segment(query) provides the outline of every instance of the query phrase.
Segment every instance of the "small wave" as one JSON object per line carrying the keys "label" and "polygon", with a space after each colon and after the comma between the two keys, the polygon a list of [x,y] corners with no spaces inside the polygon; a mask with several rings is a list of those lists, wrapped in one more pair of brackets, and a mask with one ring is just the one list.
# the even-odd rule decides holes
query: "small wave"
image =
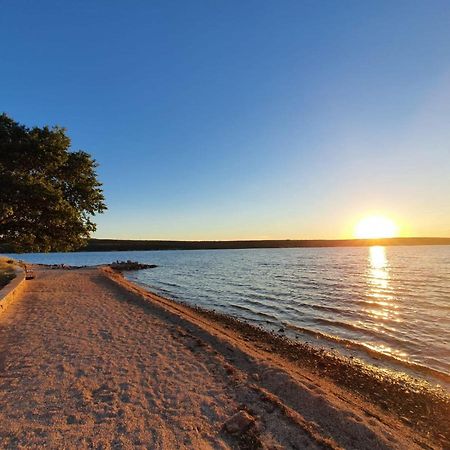
{"label": "small wave", "polygon": [[[380,339],[380,334],[384,338],[388,336],[390,340],[393,341],[389,344],[396,345],[402,344],[401,340],[392,335],[387,335],[385,332],[381,333],[378,330],[371,329],[366,326],[362,326],[355,324],[350,323],[337,320],[332,320],[324,318],[315,318],[314,321],[323,325],[330,327],[338,328],[342,328],[351,331],[356,332],[356,334],[365,334]],[[384,330],[392,332],[395,332],[396,330],[383,325]],[[378,328],[383,324],[377,324]]]}
{"label": "small wave", "polygon": [[291,324],[285,324],[286,327],[295,331],[313,336],[319,339],[332,342],[347,348],[352,348],[365,353],[368,355],[377,359],[383,358],[406,368],[411,369],[424,374],[433,376],[438,379],[445,381],[446,383],[450,383],[450,375],[437,369],[404,359],[391,354],[380,351],[375,349],[368,344],[356,342],[351,340],[322,332],[317,331]]}
{"label": "small wave", "polygon": [[262,311],[258,311],[243,305],[241,305],[234,303],[229,303],[228,305],[233,308],[237,308],[237,309],[245,311],[250,312],[256,316],[259,316],[268,318],[272,320],[273,321],[278,321],[277,317]]}
{"label": "small wave", "polygon": [[160,284],[165,286],[178,288],[182,287],[179,284],[175,283],[173,283],[165,281],[160,281]]}

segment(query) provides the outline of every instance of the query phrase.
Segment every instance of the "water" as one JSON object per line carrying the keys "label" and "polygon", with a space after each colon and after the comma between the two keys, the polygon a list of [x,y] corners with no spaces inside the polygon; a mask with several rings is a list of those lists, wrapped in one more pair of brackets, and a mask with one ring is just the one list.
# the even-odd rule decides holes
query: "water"
{"label": "water", "polygon": [[276,332],[282,327],[288,336],[315,344],[333,346],[345,352],[376,359],[380,365],[396,364],[402,367],[412,366],[423,373],[432,373],[445,380],[450,374],[450,246],[415,246],[409,247],[328,248],[174,251],[111,252],[20,255],[25,261],[47,263],[64,263],[74,265],[93,265],[128,259],[157,264],[158,268],[126,274],[128,278],[161,295],[235,316]]}

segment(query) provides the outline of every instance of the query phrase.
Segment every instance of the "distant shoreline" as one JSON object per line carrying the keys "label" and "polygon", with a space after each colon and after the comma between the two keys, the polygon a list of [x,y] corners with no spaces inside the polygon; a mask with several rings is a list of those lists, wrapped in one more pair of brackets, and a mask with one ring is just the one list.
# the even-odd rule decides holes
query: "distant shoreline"
{"label": "distant shoreline", "polygon": [[[366,239],[350,239],[292,240],[288,239],[284,240],[242,240],[220,241],[183,241],[161,240],[131,240],[109,239],[90,239],[87,245],[75,251],[82,252],[115,251],[135,251],[158,250],[216,250],[239,249],[266,249],[289,248],[316,248],[341,247],[397,246],[449,245],[450,245],[450,238],[436,237],[404,237],[400,238]],[[14,253],[6,243],[0,246],[0,253]]]}
{"label": "distant shoreline", "polygon": [[363,247],[379,245],[382,246],[403,246],[426,245],[450,245],[450,238],[436,238],[432,237],[410,238],[365,239],[327,240],[245,240],[223,241],[174,241],[152,240],[126,240],[104,239],[91,239],[86,247],[79,250],[86,251],[121,251],[144,250],[207,250],[219,249],[294,248],[335,247]]}

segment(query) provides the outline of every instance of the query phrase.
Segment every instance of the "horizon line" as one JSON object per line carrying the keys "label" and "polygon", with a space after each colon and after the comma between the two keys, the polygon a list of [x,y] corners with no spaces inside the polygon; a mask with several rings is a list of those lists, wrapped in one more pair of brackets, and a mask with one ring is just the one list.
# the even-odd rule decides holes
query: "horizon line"
{"label": "horizon line", "polygon": [[256,238],[244,239],[240,238],[232,239],[172,239],[150,238],[121,238],[99,237],[90,237],[89,241],[95,240],[98,241],[123,241],[146,242],[261,242],[274,241],[278,242],[297,241],[364,241],[385,240],[408,239],[406,240],[415,239],[422,239],[426,240],[433,239],[443,239],[445,240],[450,239],[450,236],[399,236],[397,237],[360,238],[283,238]]}

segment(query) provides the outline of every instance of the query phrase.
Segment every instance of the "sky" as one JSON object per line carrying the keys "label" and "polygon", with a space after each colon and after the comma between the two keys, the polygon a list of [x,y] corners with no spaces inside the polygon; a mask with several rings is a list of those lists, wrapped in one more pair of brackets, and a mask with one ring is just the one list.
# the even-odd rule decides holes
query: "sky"
{"label": "sky", "polygon": [[0,11],[0,109],[27,126],[60,125],[67,128],[74,150],[82,149],[92,154],[99,164],[98,173],[103,185],[109,211],[95,218],[98,225],[95,237],[133,239],[305,239],[350,238],[359,219],[376,213],[395,220],[402,236],[450,236],[450,1],[257,0],[197,1],[44,1],[2,0]]}

